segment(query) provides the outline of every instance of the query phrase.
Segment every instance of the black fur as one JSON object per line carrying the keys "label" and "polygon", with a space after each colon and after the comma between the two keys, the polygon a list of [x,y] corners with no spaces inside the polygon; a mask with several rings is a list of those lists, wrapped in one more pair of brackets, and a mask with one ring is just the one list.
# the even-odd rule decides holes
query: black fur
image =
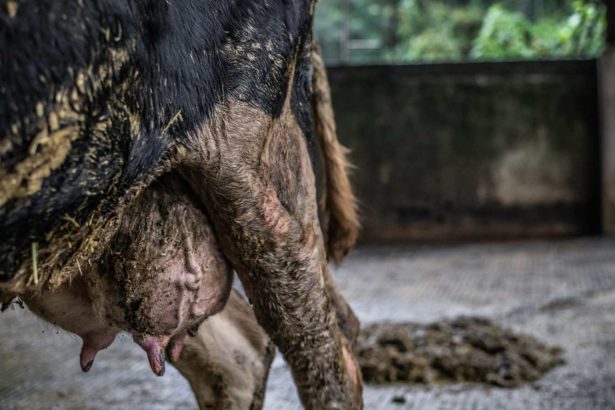
{"label": "black fur", "polygon": [[[8,281],[14,276],[15,270],[29,255],[31,242],[36,241],[44,247],[46,235],[67,222],[61,218],[67,214],[81,224],[97,208],[110,215],[128,191],[148,177],[170,154],[176,145],[187,143],[186,135],[204,122],[217,102],[230,98],[242,100],[274,116],[280,115],[289,71],[286,65],[292,53],[300,53],[299,69],[295,75],[292,92],[292,108],[314,151],[310,94],[311,76],[308,51],[311,46],[311,0],[177,0],[170,2],[155,0],[102,0],[12,1],[0,0],[0,145],[10,139],[12,148],[0,156],[0,174],[13,172],[16,165],[26,159],[34,136],[46,125],[37,120],[37,104],[42,103],[46,114],[53,109],[53,99],[57,92],[75,88],[78,74],[91,67],[87,81],[78,89],[79,101],[70,108],[83,115],[78,123],[79,135],[62,166],[45,179],[42,188],[33,195],[11,199],[0,207],[0,281]],[[115,51],[122,51],[128,56],[123,61],[112,57]],[[131,128],[131,119],[138,119],[139,129]],[[102,131],[96,127],[102,123],[110,124]]]}

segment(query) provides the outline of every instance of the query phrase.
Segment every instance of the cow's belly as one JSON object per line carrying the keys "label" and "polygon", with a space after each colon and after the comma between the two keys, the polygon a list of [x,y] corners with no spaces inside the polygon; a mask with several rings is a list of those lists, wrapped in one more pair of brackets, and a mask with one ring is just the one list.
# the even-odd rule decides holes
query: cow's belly
{"label": "cow's belly", "polygon": [[232,281],[232,272],[219,247],[205,212],[179,176],[170,175],[160,178],[124,211],[118,230],[101,260],[91,264],[82,262],[83,275],[58,289],[24,297],[26,303],[33,312],[54,324],[80,336],[84,342],[81,357],[82,368],[88,371],[96,352],[109,346],[120,331],[130,332],[134,339],[147,353],[153,371],[160,375],[164,370],[163,351],[173,358],[179,356],[184,336],[208,317],[222,310],[228,298]]}

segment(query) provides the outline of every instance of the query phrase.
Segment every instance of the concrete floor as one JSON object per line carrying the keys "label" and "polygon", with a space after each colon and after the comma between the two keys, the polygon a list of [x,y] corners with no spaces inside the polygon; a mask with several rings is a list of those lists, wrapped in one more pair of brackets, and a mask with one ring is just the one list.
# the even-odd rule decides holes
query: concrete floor
{"label": "concrete floor", "polygon": [[[566,364],[548,373],[542,380],[518,389],[504,389],[467,385],[427,388],[419,386],[365,387],[366,409],[576,409],[615,409],[615,239],[585,239],[578,240],[490,245],[472,245],[438,248],[371,248],[357,251],[336,274],[338,282],[363,322],[411,320],[425,322],[467,314],[491,317],[499,323],[533,335],[548,343],[561,345],[565,350]],[[125,337],[100,354],[89,375],[81,373],[78,364],[79,340],[59,331],[23,310],[17,309],[0,314],[0,409],[195,409],[196,405],[188,385],[173,368],[164,377],[158,378],[151,373],[141,350]],[[272,410],[300,408],[286,365],[278,358],[274,364],[268,386],[266,408]]]}

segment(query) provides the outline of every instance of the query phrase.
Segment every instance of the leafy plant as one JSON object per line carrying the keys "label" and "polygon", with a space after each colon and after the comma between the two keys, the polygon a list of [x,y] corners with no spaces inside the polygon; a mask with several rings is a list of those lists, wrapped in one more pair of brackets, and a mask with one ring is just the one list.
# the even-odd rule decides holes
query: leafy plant
{"label": "leafy plant", "polygon": [[605,46],[605,39],[604,34],[606,30],[606,10],[601,4],[594,2],[589,2],[581,0],[573,0],[573,6],[574,12],[562,25],[559,31],[560,44],[563,54],[568,55],[590,55],[594,56],[600,54],[603,50]]}
{"label": "leafy plant", "polygon": [[494,4],[492,0],[321,0],[317,8],[316,23],[316,32],[326,60],[356,63],[392,61],[431,61],[477,59],[514,59],[588,57],[599,56],[605,45],[606,16],[605,7],[597,0],[543,0],[539,3],[535,1],[503,0]]}
{"label": "leafy plant", "polygon": [[524,15],[518,12],[513,12],[506,9],[502,6],[497,4],[490,7],[484,19],[483,24],[478,36],[474,42],[474,46],[471,52],[471,56],[475,58],[509,58],[514,57],[529,58],[534,55],[534,51],[531,46],[531,25]]}
{"label": "leafy plant", "polygon": [[407,0],[401,3],[400,19],[398,33],[402,40],[392,54],[392,59],[429,60],[455,60],[464,58],[471,47],[472,40],[480,28],[483,12],[480,7],[471,5],[459,7],[453,7],[441,2],[433,1],[420,6],[416,0]]}
{"label": "leafy plant", "polygon": [[474,42],[474,46],[471,53],[472,57],[481,59],[555,57],[567,57],[596,56],[601,53],[605,43],[604,36],[606,25],[606,19],[604,7],[594,1],[573,0],[573,13],[561,21],[551,18],[544,18],[532,23],[522,13],[510,11],[498,4],[491,6],[485,17],[480,33]]}

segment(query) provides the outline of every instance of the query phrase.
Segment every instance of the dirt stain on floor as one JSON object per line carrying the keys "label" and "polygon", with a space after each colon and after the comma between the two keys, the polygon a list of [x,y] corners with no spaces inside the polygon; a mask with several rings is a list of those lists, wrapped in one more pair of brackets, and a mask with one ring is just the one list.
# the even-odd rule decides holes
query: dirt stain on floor
{"label": "dirt stain on floor", "polygon": [[460,317],[453,320],[440,321],[428,324],[406,323],[387,323],[368,326],[363,329],[358,344],[358,357],[365,382],[374,384],[403,383],[441,384],[446,383],[480,383],[503,387],[516,387],[524,383],[534,381],[556,366],[563,363],[561,348],[544,344],[532,337],[499,326],[489,319],[474,317]]}

